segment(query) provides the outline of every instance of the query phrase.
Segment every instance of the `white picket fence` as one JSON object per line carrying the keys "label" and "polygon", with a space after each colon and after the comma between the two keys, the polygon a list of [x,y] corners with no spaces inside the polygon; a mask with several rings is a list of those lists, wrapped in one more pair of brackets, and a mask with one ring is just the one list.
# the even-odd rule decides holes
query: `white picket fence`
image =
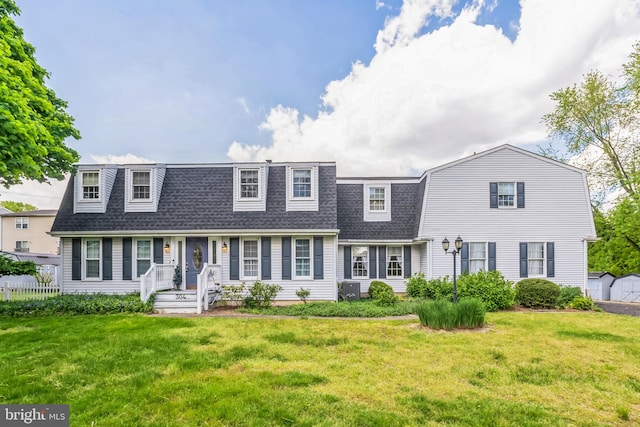
{"label": "white picket fence", "polygon": [[5,301],[10,301],[41,300],[55,296],[60,295],[60,286],[56,284],[41,285],[36,282],[13,282],[5,281],[0,283],[0,298]]}

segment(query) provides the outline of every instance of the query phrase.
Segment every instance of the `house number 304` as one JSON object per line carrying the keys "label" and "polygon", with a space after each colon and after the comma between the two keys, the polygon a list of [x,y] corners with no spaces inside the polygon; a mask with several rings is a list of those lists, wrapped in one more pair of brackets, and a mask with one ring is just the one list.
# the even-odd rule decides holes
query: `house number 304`
{"label": "house number 304", "polygon": [[176,299],[179,300],[184,300],[186,299],[186,295],[182,294],[176,294]]}

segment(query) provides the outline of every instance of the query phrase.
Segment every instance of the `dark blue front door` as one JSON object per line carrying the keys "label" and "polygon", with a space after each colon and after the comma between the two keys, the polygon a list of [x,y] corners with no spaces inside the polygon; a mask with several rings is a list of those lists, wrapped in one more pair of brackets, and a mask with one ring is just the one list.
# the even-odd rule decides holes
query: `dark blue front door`
{"label": "dark blue front door", "polygon": [[208,241],[207,237],[186,237],[186,286],[193,286],[197,285],[197,276],[202,270],[203,265],[207,262],[208,256],[207,247],[208,249]]}

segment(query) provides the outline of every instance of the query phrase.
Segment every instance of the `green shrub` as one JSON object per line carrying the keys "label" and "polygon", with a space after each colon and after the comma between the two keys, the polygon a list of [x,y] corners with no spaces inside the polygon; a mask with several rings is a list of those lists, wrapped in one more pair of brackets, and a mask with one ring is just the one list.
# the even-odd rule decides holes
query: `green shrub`
{"label": "green shrub", "polygon": [[381,306],[389,306],[393,305],[398,301],[398,297],[395,294],[392,288],[388,285],[385,287],[380,287],[375,293],[376,296],[374,300],[374,304]]}
{"label": "green shrub", "polygon": [[248,309],[242,308],[238,311],[271,315],[302,316],[337,317],[360,317],[365,318],[395,316],[400,316],[410,314],[415,314],[418,306],[422,301],[402,301],[390,306],[381,306],[368,299],[356,300],[337,302],[310,302],[306,304],[298,304],[283,306],[274,306],[269,308],[257,309]]}
{"label": "green shrub", "polygon": [[86,294],[72,294],[60,295],[42,300],[32,301],[10,301],[0,302],[0,316],[11,316],[15,317],[53,315],[109,314],[120,313],[149,313],[153,311],[154,296],[153,294],[145,304],[141,301],[139,292],[124,295]]}
{"label": "green shrub", "polygon": [[231,301],[236,305],[240,305],[241,301],[245,298],[246,292],[246,285],[244,281],[239,285],[222,285],[222,300],[226,305],[226,302]]}
{"label": "green shrub", "polygon": [[409,297],[414,298],[426,298],[425,294],[426,294],[427,281],[425,277],[423,272],[413,274],[410,278],[405,280],[406,292]]}
{"label": "green shrub", "polygon": [[569,308],[580,310],[594,310],[594,304],[591,298],[580,295],[574,298],[568,305]]}
{"label": "green shrub", "polygon": [[487,311],[497,311],[511,308],[515,302],[515,291],[513,288],[513,283],[505,279],[503,275],[498,271],[480,271],[473,274],[463,273],[457,281],[458,298],[477,298],[483,302]]}
{"label": "green shrub", "polygon": [[391,286],[382,281],[377,280],[373,280],[370,285],[368,289],[368,296],[373,300],[377,299],[377,294],[385,289],[389,289],[392,290]]}
{"label": "green shrub", "polygon": [[306,301],[310,294],[311,293],[309,289],[305,289],[301,287],[300,289],[296,291],[296,296],[301,299],[304,304],[306,304]]}
{"label": "green shrub", "polygon": [[519,305],[530,308],[553,308],[556,306],[556,302],[560,294],[560,287],[555,283],[545,279],[537,278],[528,278],[518,282],[516,286],[516,300]]}
{"label": "green shrub", "polygon": [[249,295],[244,300],[245,307],[252,308],[266,308],[270,307],[278,292],[283,289],[280,285],[274,284],[270,284],[257,280],[249,289]]}
{"label": "green shrub", "polygon": [[483,302],[475,298],[462,299],[457,305],[445,299],[432,300],[425,302],[418,306],[416,312],[422,325],[427,326],[433,329],[441,329],[450,330],[456,328],[476,328],[484,325],[486,311]]}
{"label": "green shrub", "polygon": [[427,281],[424,294],[421,298],[430,299],[440,299],[444,298],[452,301],[453,291],[453,282],[446,276],[442,278],[437,278]]}
{"label": "green shrub", "polygon": [[580,287],[572,287],[562,286],[560,289],[560,293],[556,301],[556,306],[562,308],[566,307],[573,301],[576,296],[582,296],[582,291]]}

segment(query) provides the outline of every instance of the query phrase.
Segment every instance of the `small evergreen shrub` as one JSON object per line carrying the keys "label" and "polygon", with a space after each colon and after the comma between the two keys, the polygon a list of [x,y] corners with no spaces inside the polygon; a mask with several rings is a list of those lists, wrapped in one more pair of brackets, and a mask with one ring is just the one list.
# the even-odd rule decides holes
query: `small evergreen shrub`
{"label": "small evergreen shrub", "polygon": [[486,310],[492,312],[511,308],[515,303],[515,292],[512,282],[505,279],[503,275],[498,271],[480,271],[473,274],[463,273],[457,281],[458,298],[476,298],[480,300],[484,303]]}
{"label": "small evergreen shrub", "polygon": [[445,299],[440,299],[427,301],[418,306],[416,312],[422,325],[427,326],[433,329],[441,329],[450,330],[456,328],[474,328],[483,326],[485,323],[485,318],[486,310],[483,302],[475,298],[462,299],[457,305]]}
{"label": "small evergreen shrub", "polygon": [[382,287],[376,291],[375,295],[374,304],[381,306],[390,306],[395,304],[398,300],[398,298],[391,287],[387,285],[387,287]]}
{"label": "small evergreen shrub", "polygon": [[279,292],[283,289],[280,285],[274,284],[270,284],[257,280],[249,289],[249,295],[244,300],[244,306],[248,308],[267,308],[271,306],[273,301]]}
{"label": "small evergreen shrub", "polygon": [[410,278],[405,280],[406,292],[409,297],[414,298],[425,298],[426,291],[427,285],[427,281],[425,277],[423,272],[413,274]]}
{"label": "small evergreen shrub", "polygon": [[373,280],[370,285],[368,289],[368,295],[372,300],[376,300],[377,298],[377,294],[385,289],[389,289],[393,292],[391,286],[382,281],[377,280]]}
{"label": "small evergreen shrub", "polygon": [[0,316],[24,317],[33,316],[64,315],[100,314],[102,315],[120,313],[149,313],[153,311],[153,307],[155,295],[153,293],[145,304],[141,301],[139,292],[123,295],[87,294],[64,294],[42,300],[28,301],[0,301]]}
{"label": "small evergreen shrub", "polygon": [[230,301],[234,303],[234,305],[240,305],[246,295],[246,285],[244,281],[239,285],[222,285],[222,300],[225,304]]}
{"label": "small evergreen shrub", "polygon": [[305,289],[301,287],[300,289],[296,291],[296,296],[301,299],[304,304],[306,304],[306,301],[310,294],[311,293],[309,289]]}
{"label": "small evergreen shrub", "polygon": [[561,286],[560,293],[556,301],[556,305],[561,308],[566,308],[577,296],[582,296],[582,292],[581,288],[577,287],[573,287]]}
{"label": "small evergreen shrub", "polygon": [[580,310],[594,310],[594,304],[591,298],[580,295],[574,298],[568,305],[569,308]]}
{"label": "small evergreen shrub", "polygon": [[546,279],[536,278],[528,278],[520,281],[516,284],[516,302],[523,307],[534,308],[554,308],[560,293],[560,287],[553,282]]}

